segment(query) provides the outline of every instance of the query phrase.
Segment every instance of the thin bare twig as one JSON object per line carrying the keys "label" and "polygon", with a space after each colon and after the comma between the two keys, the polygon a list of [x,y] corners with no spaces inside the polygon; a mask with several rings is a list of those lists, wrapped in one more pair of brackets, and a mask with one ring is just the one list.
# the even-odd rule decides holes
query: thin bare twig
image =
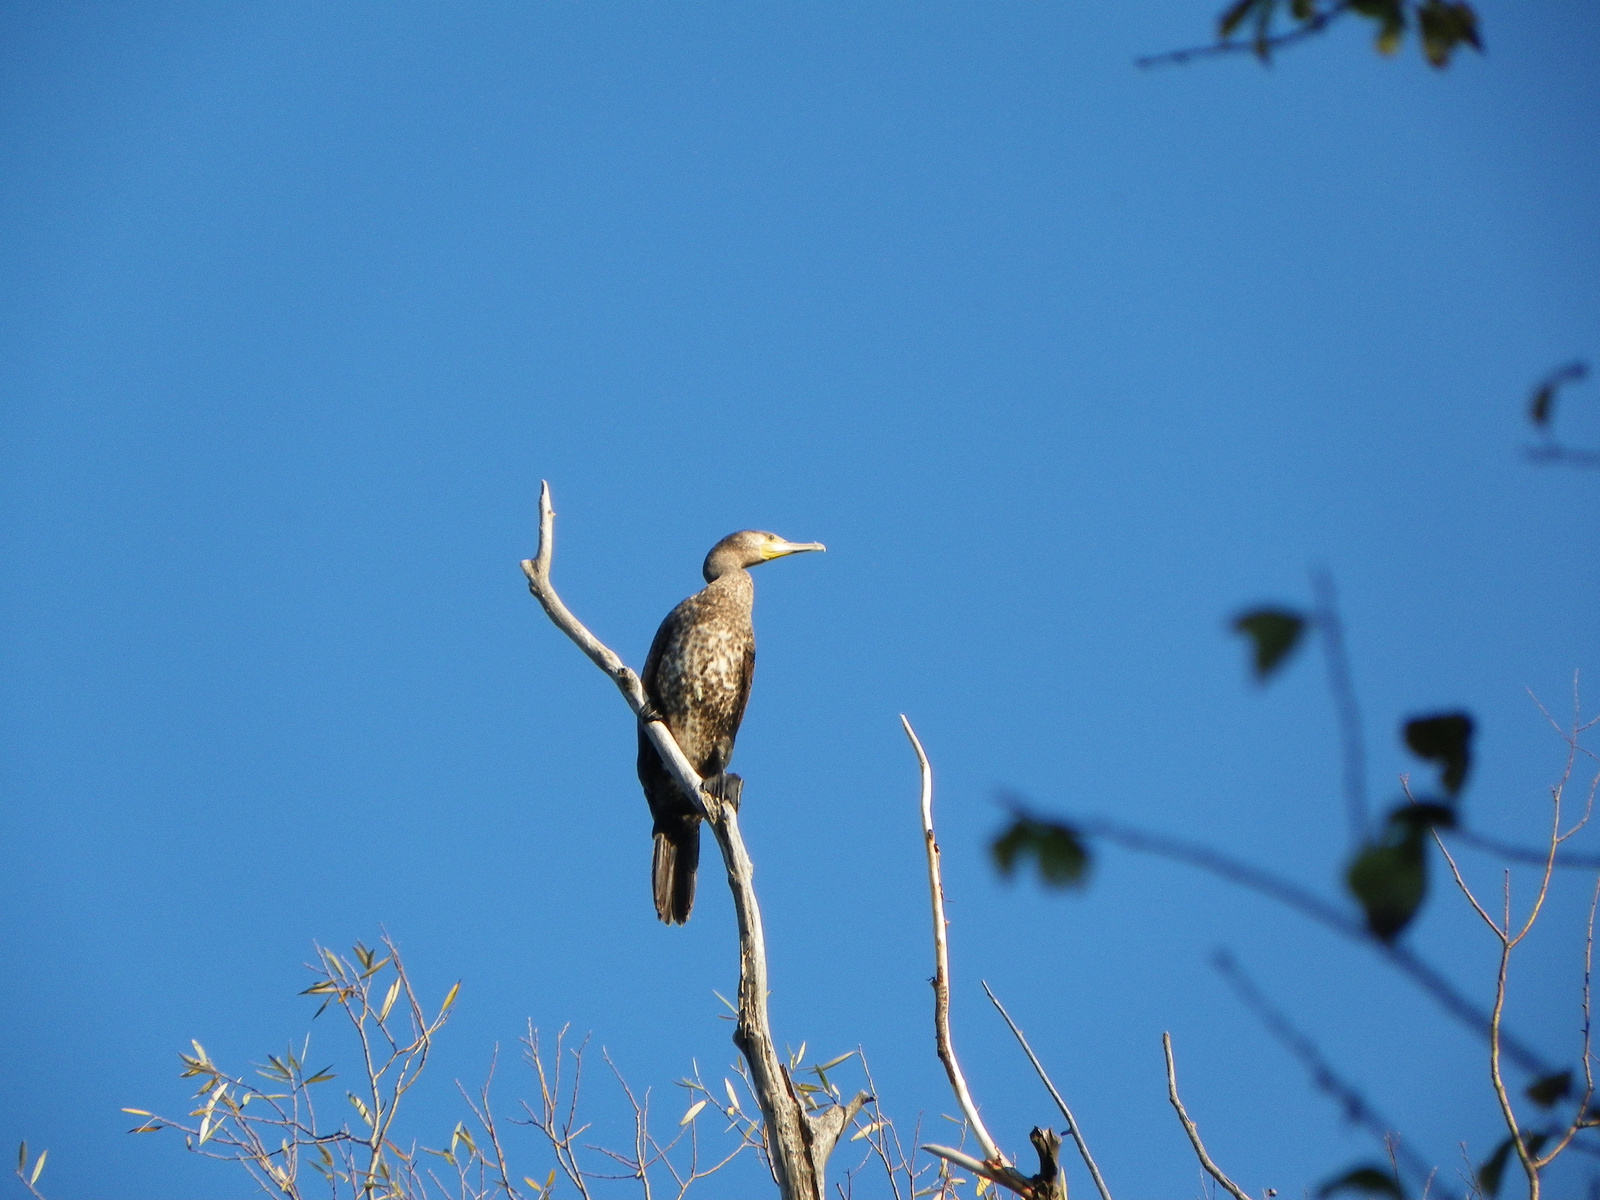
{"label": "thin bare twig", "polygon": [[1195,1124],[1186,1112],[1178,1093],[1170,1034],[1163,1032],[1163,1041],[1170,1102],[1175,1110],[1194,1150],[1202,1166],[1213,1179],[1237,1200],[1253,1200],[1250,1196],[1229,1178],[1212,1160],[1201,1139]]}
{"label": "thin bare twig", "polygon": [[1074,1142],[1089,1172],[1102,1200],[1112,1200],[1110,1193],[1082,1134],[1077,1120],[1046,1072],[1041,1062],[1029,1044],[1023,1032],[1018,1026],[986,982],[980,981],[986,994],[1007,1024],[1061,1112],[1067,1124],[1067,1132]]}

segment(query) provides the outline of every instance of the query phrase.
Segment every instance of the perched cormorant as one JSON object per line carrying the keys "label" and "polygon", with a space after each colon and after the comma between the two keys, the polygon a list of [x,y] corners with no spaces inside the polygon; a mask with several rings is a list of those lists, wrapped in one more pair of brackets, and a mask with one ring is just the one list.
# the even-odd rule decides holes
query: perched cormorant
{"label": "perched cormorant", "polygon": [[[726,773],[748,699],[754,672],[753,581],[746,568],[793,553],[824,550],[821,543],[791,543],[769,532],[746,530],[726,536],[711,549],[702,568],[708,586],[675,607],[658,628],[640,678],[654,713],[665,723],[692,766],[716,794],[737,805],[740,778]],[[669,774],[641,722],[637,769],[654,821],[653,891],[657,914],[664,923],[685,924],[693,904],[700,842],[701,815]]]}

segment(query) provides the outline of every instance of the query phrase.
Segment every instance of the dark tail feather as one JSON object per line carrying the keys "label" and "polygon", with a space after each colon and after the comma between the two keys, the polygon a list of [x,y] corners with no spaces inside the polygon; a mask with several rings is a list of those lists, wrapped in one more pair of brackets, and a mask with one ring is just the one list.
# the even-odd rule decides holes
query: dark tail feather
{"label": "dark tail feather", "polygon": [[688,921],[695,895],[696,877],[700,848],[700,828],[697,820],[669,833],[658,831],[654,836],[653,877],[654,902],[659,919],[664,923],[681,925]]}

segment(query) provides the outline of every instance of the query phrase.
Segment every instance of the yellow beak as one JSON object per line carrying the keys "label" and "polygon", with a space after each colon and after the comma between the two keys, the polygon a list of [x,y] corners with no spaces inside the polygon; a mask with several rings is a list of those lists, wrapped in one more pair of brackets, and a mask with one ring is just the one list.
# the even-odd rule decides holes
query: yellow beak
{"label": "yellow beak", "polygon": [[769,561],[773,559],[793,554],[812,551],[820,552],[825,551],[825,546],[820,542],[806,543],[796,543],[780,540],[776,540],[766,544],[761,551],[763,559]]}

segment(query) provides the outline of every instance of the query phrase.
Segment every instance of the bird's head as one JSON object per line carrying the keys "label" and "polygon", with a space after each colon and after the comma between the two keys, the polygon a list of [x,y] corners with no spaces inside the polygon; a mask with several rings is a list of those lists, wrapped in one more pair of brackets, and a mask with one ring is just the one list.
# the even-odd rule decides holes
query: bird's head
{"label": "bird's head", "polygon": [[704,576],[709,583],[732,570],[751,567],[776,558],[803,552],[826,550],[822,543],[794,543],[767,531],[743,530],[729,535],[717,543],[708,554],[703,569]]}

